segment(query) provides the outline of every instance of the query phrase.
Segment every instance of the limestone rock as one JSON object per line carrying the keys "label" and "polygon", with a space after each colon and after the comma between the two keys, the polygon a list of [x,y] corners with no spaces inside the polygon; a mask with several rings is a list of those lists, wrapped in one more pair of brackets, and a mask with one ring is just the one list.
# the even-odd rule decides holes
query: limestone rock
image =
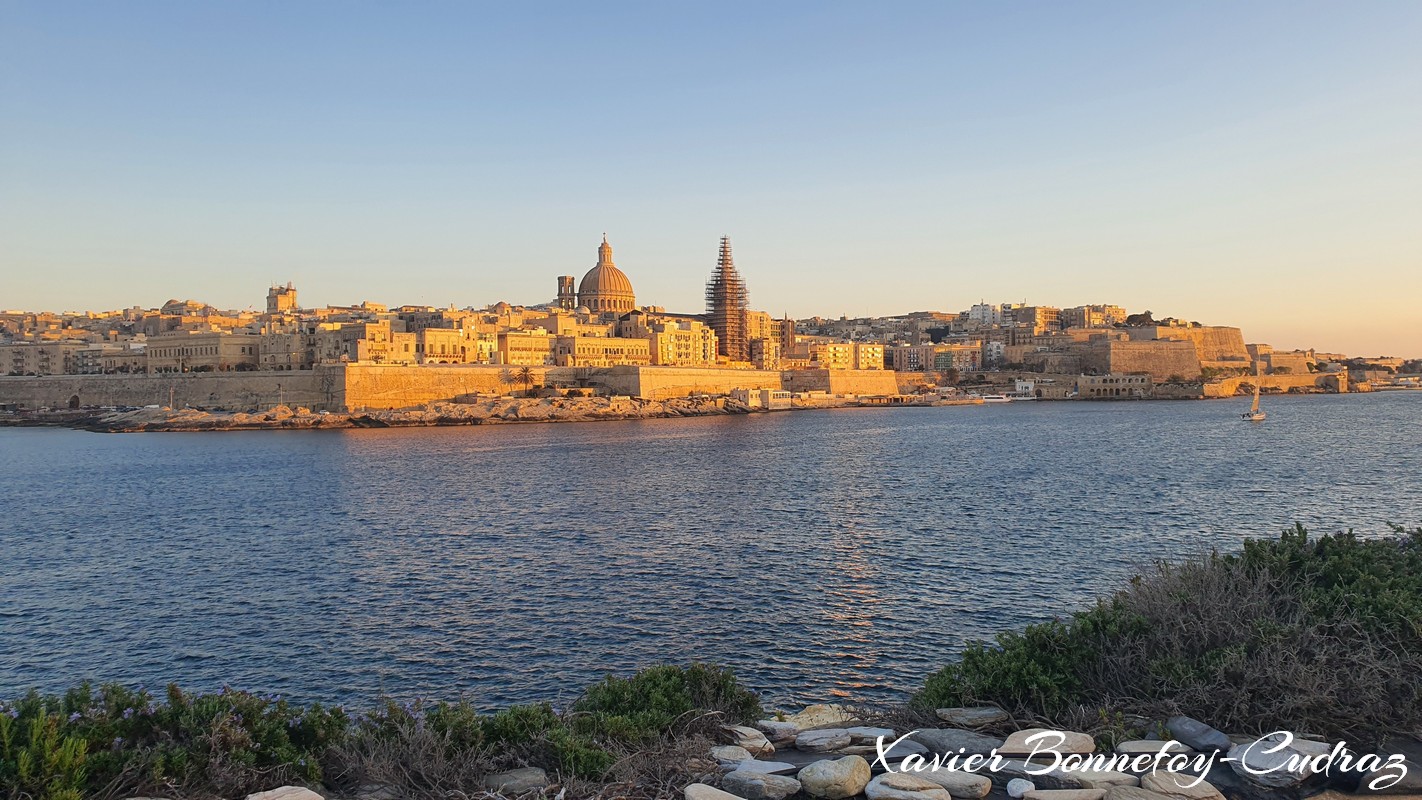
{"label": "limestone rock", "polygon": [[[323,796],[307,788],[292,786],[283,786],[272,790],[249,794],[245,800],[324,800]],[[287,415],[291,416],[288,408]]]}
{"label": "limestone rock", "polygon": [[763,732],[755,728],[738,725],[734,726],[723,726],[723,730],[729,734],[734,745],[741,747],[750,752],[753,756],[772,753],[775,749]]}
{"label": "limestone rock", "polygon": [[856,726],[845,729],[855,744],[873,744],[881,737],[890,743],[898,736],[892,729],[873,727]]}
{"label": "limestone rock", "polygon": [[1176,800],[1224,800],[1224,795],[1208,781],[1200,780],[1197,784],[1195,776],[1162,770],[1157,770],[1141,777],[1141,788],[1167,796]]}
{"label": "limestone rock", "polygon": [[488,791],[514,796],[542,789],[549,785],[549,778],[543,769],[535,767],[526,767],[498,773],[488,776],[483,781],[484,786]]}
{"label": "limestone rock", "polygon": [[807,707],[796,714],[787,716],[785,721],[795,725],[801,731],[805,731],[820,728],[841,728],[852,725],[858,721],[852,712],[842,706],[831,704],[814,704]]}
{"label": "limestone rock", "polygon": [[1137,787],[1125,786],[1115,786],[1107,790],[1104,800],[1168,800],[1167,796]]}
{"label": "limestone rock", "polygon": [[800,769],[796,764],[786,762],[752,759],[740,762],[735,766],[733,771],[789,775]]}
{"label": "limestone rock", "polygon": [[1076,769],[1054,769],[1051,773],[1066,778],[1073,779],[1085,789],[1108,789],[1114,786],[1140,786],[1140,780],[1137,776],[1121,772],[1102,770]]}
{"label": "limestone rock", "polygon": [[1096,746],[1091,736],[1084,733],[1038,728],[1019,730],[1011,734],[999,749],[1002,753],[1010,755],[1028,755],[1035,752],[1039,753],[1054,752],[1064,754],[1089,754],[1095,752]]}
{"label": "limestone rock", "polygon": [[913,770],[908,773],[937,784],[945,789],[955,798],[962,800],[977,800],[989,794],[992,788],[992,780],[985,775],[961,770],[944,769],[934,769]]}
{"label": "limestone rock", "polygon": [[1000,708],[988,706],[980,707],[944,708],[935,710],[938,718],[958,727],[967,728],[975,728],[1009,720],[1009,714]]}
{"label": "limestone rock", "polygon": [[1003,740],[981,735],[971,731],[955,729],[922,729],[911,734],[910,739],[927,747],[931,752],[939,754],[953,754],[962,753],[968,755],[977,754],[986,755],[1003,745]]}
{"label": "limestone rock", "polygon": [[1229,765],[1238,776],[1251,783],[1277,789],[1291,789],[1299,786],[1313,775],[1306,767],[1290,770],[1288,764],[1292,758],[1296,763],[1317,754],[1320,747],[1327,753],[1327,744],[1295,740],[1287,746],[1279,747],[1284,739],[1280,735],[1272,734],[1248,744],[1234,745],[1229,751]]}
{"label": "limestone rock", "polygon": [[866,785],[864,793],[871,800],[951,800],[952,795],[938,784],[910,773],[889,772],[876,776]]}
{"label": "limestone rock", "polygon": [[1037,789],[1024,793],[1022,800],[1103,800],[1108,789],[1097,788],[1095,789]]}
{"label": "limestone rock", "polygon": [[746,800],[737,796],[708,785],[700,783],[693,783],[684,788],[684,800]]}
{"label": "limestone rock", "polygon": [[776,720],[763,720],[756,723],[756,728],[763,732],[768,740],[774,744],[791,743],[801,731],[799,727],[793,723]]}
{"label": "limestone rock", "polygon": [[711,748],[710,754],[720,765],[725,766],[737,765],[741,762],[750,760],[754,757],[746,748],[734,745],[724,745]]}
{"label": "limestone rock", "polygon": [[798,735],[795,740],[795,745],[797,749],[808,752],[833,752],[849,746],[852,742],[852,736],[843,728],[830,728],[805,731]]}
{"label": "limestone rock", "polygon": [[1024,797],[1027,792],[1036,790],[1036,786],[1032,781],[1022,778],[1015,778],[1008,781],[1006,788],[1006,792],[1010,798],[1017,800]]}
{"label": "limestone rock", "polygon": [[872,774],[869,762],[856,754],[837,759],[827,759],[813,763],[801,769],[797,776],[804,792],[812,797],[833,800],[852,797],[862,792],[871,779]]}
{"label": "limestone rock", "polygon": [[1187,746],[1202,753],[1228,750],[1233,744],[1227,735],[1198,720],[1183,716],[1176,716],[1167,720],[1166,727],[1172,737]]}
{"label": "limestone rock", "polygon": [[1044,771],[1045,767],[1041,764],[1032,764],[1018,759],[1005,759],[1000,762],[999,769],[984,773],[997,786],[1005,786],[1011,779],[1020,778],[1030,781],[1042,789],[1085,789],[1077,778],[1059,770]]}
{"label": "limestone rock", "polygon": [[722,785],[724,789],[748,800],[781,800],[800,791],[801,783],[793,777],[766,773],[737,770],[729,773],[722,778]]}

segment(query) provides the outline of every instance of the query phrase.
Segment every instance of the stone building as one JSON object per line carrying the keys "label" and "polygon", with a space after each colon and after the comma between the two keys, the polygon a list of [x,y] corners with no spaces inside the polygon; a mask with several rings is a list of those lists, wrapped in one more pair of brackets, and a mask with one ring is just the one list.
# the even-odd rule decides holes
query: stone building
{"label": "stone building", "polygon": [[[626,313],[635,309],[635,295],[629,279],[614,263],[612,249],[605,236],[598,250],[598,260],[595,266],[584,275],[579,285],[577,296],[578,305],[597,315]],[[564,285],[560,279],[560,298],[563,297]]]}
{"label": "stone building", "polygon": [[261,337],[255,334],[218,331],[192,331],[184,330],[146,338],[147,372],[154,373],[220,372],[258,369]]}
{"label": "stone building", "polygon": [[289,281],[284,287],[275,285],[269,288],[266,304],[266,313],[270,315],[293,313],[297,310],[297,292]]}

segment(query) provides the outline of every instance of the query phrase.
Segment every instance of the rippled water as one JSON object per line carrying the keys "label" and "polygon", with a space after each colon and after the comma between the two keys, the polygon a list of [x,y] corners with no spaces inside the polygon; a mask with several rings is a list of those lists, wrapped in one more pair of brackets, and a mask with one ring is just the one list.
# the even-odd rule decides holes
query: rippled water
{"label": "rippled water", "polygon": [[308,699],[363,702],[379,694],[471,698],[485,706],[535,699],[563,700],[607,671],[622,673],[653,662],[704,659],[730,663],[772,702],[901,697],[970,639],[1069,610],[1120,582],[1152,559],[1236,547],[1243,536],[1271,535],[1298,520],[1315,529],[1383,532],[1387,521],[1422,524],[1422,394],[1268,398],[1269,421],[1254,426],[1237,420],[1242,403],[1031,403],[965,408],[854,410],[684,420],[403,430],[117,435],[34,429],[0,429],[0,697],[34,686],[57,691],[85,678],[209,688],[225,684]]}

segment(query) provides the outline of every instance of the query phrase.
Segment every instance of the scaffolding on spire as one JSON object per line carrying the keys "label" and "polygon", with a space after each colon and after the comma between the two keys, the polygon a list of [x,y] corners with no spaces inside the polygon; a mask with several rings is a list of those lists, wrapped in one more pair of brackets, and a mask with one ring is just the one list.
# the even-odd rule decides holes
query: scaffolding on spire
{"label": "scaffolding on spire", "polygon": [[730,239],[723,236],[720,242],[720,249],[716,270],[706,284],[706,306],[711,326],[717,335],[719,353],[732,361],[750,361],[750,356],[747,329],[748,292],[745,283],[734,267]]}

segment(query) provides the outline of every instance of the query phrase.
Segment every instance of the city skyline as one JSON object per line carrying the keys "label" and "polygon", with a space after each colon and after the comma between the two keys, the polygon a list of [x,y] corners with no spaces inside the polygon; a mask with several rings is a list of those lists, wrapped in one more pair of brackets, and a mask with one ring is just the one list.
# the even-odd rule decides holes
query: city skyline
{"label": "city skyline", "polygon": [[1414,148],[1422,131],[1422,9],[1410,4],[1145,7],[1111,3],[1042,9],[908,4],[887,15],[869,7],[835,4],[689,9],[652,6],[422,9],[305,7],[55,6],[13,3],[0,27],[4,132],[0,134],[0,269],[8,276],[0,306],[30,310],[101,310],[187,297],[234,309],[254,304],[251,285],[291,281],[330,304],[371,300],[442,306],[547,302],[549,276],[588,269],[587,242],[607,230],[646,303],[695,312],[721,235],[730,234],[757,307],[794,317],[885,316],[1013,300],[1064,306],[1102,302],[1246,329],[1250,341],[1378,355],[1422,353],[1422,312],[1406,299],[1422,295],[1422,159]]}

